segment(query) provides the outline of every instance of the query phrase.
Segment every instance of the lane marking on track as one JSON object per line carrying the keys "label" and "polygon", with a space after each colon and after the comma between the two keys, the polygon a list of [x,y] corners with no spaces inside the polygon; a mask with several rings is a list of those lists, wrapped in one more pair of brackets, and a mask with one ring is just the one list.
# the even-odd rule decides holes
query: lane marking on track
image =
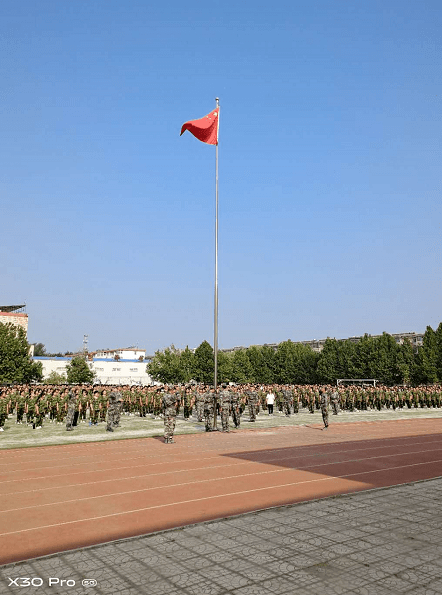
{"label": "lane marking on track", "polygon": [[[52,486],[30,490],[14,491],[14,495],[30,493],[39,493],[44,491],[68,489],[68,488],[95,485],[119,481],[127,481],[133,479],[145,478],[186,473],[194,471],[204,471],[205,467],[193,467],[184,469],[172,470],[156,473],[147,473],[131,476],[122,477],[117,479],[113,478],[89,482]],[[379,455],[372,457],[368,457],[357,459],[348,459],[340,461],[321,462],[315,465],[310,464],[302,466],[293,467],[292,470],[301,470],[305,471],[317,467],[322,467],[326,465],[333,465],[366,461],[381,458],[389,458],[397,456],[407,456],[412,454],[433,453],[442,450],[441,448],[437,449],[414,451],[402,453]],[[228,467],[234,467],[245,464],[257,462],[255,461],[241,459],[234,463],[221,465],[215,469],[224,469]],[[290,460],[290,456],[284,459],[278,458],[274,461]],[[285,468],[280,471],[288,470],[289,469]],[[136,468],[136,466],[127,468]],[[9,494],[1,494],[6,496]]]}
{"label": "lane marking on track", "polygon": [[[158,509],[205,501],[234,496],[238,496],[246,494],[284,488],[299,485],[344,479],[357,476],[396,470],[423,465],[427,465],[429,463],[417,463],[401,466],[388,468],[380,470],[375,470],[349,474],[335,477],[318,478],[313,480],[308,480],[277,485],[267,486],[251,490],[247,490],[215,495],[170,503],[151,506],[98,516],[72,521],[67,521],[59,523],[23,529],[22,530],[0,533],[0,537],[4,537],[17,534],[69,525],[98,520]],[[435,463],[442,462],[442,459],[434,462]]]}
{"label": "lane marking on track", "polygon": [[[252,455],[258,457],[264,457],[268,454],[274,454],[280,452],[287,452],[288,449],[297,449],[296,454],[290,454],[288,457],[267,459],[269,461],[290,459],[294,457],[313,457],[333,455],[348,452],[349,448],[334,450],[331,448],[319,453],[309,453],[303,454],[298,452],[298,448],[304,448],[304,446],[291,445],[278,448],[265,448],[260,450],[250,451],[242,451],[234,454],[239,459],[243,456],[245,461],[251,459],[245,455]],[[195,457],[184,459],[178,459],[154,462],[147,461],[142,465],[131,465],[120,467],[115,467],[116,461],[114,460],[109,464],[112,471],[148,466],[152,467],[167,464],[182,464],[187,462],[202,461],[209,461],[224,456],[232,456],[231,450],[227,452],[221,452],[216,455],[205,457],[200,456],[202,452],[212,452],[199,450]],[[380,449],[410,446],[439,444],[442,440],[442,436],[439,440],[435,440],[420,442],[409,442],[405,444],[397,445],[390,445],[378,444],[370,447],[352,448],[352,452],[375,450]],[[95,466],[103,461],[99,461],[93,460],[94,470],[84,470],[52,475],[49,478],[54,478],[86,473],[97,473]],[[79,466],[84,465],[84,461],[67,465],[62,465],[39,467],[39,469],[71,469],[75,466]],[[28,478],[2,480],[2,483],[8,483],[16,481],[30,481],[48,477],[45,475],[38,475]],[[2,472],[9,475],[15,473],[22,473],[28,471],[33,471],[35,467],[21,469],[10,471],[6,470]],[[123,459],[123,463],[129,460],[145,459],[144,455],[127,459]],[[322,447],[322,445],[314,445],[306,447],[307,451],[315,447]],[[148,459],[159,458],[154,455],[148,455]],[[257,458],[254,462],[267,462]],[[100,471],[106,471],[106,469],[100,469]],[[110,457],[106,457],[107,462]],[[345,444],[353,444],[349,442]]]}
{"label": "lane marking on track", "polygon": [[[115,441],[91,442],[87,442],[79,444],[62,445],[35,447],[37,459],[39,452],[46,450],[64,449],[64,451],[68,449],[77,450],[87,450],[86,454],[81,455],[87,458],[91,449],[97,449],[106,450],[103,454],[107,456],[111,448],[118,450],[119,453],[123,452],[132,453],[134,449],[127,449],[123,451],[119,447],[119,442],[121,445],[121,440],[113,440]],[[409,428],[414,432],[409,436],[403,436],[403,434],[395,436],[388,436],[383,439],[388,440],[393,440],[415,436],[416,438],[416,430],[414,422],[419,422],[423,421],[419,417],[412,420],[379,420],[382,421],[396,421],[400,422],[413,423],[413,428]],[[374,424],[380,422],[376,421],[371,422],[365,421],[356,422],[340,422],[331,426],[332,430],[337,430],[339,426],[345,426],[347,430],[356,425],[360,425],[364,426],[368,423]],[[236,432],[232,432],[235,438],[243,440],[253,438],[248,432],[252,432],[256,437],[257,430],[247,430]],[[307,424],[293,426],[282,426],[269,428],[272,430],[284,431],[290,432],[296,429],[309,428]],[[197,433],[199,434],[177,434],[177,436],[196,439],[206,434]],[[152,436],[151,437],[139,438],[128,439],[132,442],[142,442],[144,445],[147,440],[153,440]],[[18,458],[24,449],[19,449],[17,454],[11,455],[11,450],[5,449],[9,456],[15,456]],[[437,422],[439,418],[434,417],[432,418],[424,418],[424,421],[429,419],[434,420],[434,423],[437,424],[435,429],[439,429]],[[183,448],[192,448],[193,444],[182,445]],[[29,457],[30,455],[29,449],[26,449],[26,456]],[[27,462],[31,463],[35,461],[32,457]],[[50,460],[60,461],[59,457]],[[370,442],[369,438],[364,440],[364,442]],[[307,447],[310,445],[306,444],[301,446]],[[348,437],[348,432],[344,435]],[[69,459],[71,455],[65,458]],[[8,465],[11,463],[2,463]],[[426,436],[423,431],[423,436]],[[336,437],[335,433],[333,436]]]}
{"label": "lane marking on track", "polygon": [[[274,453],[279,451],[283,451],[289,448],[296,448],[300,457],[302,454],[302,449],[306,451],[306,456],[313,456],[308,454],[308,451],[313,447],[326,448],[329,444],[333,449],[334,442],[314,444],[316,445],[300,444],[285,445],[278,448],[269,448],[271,446],[263,445],[264,448],[257,450],[257,446],[255,442],[250,445],[250,449],[254,448],[258,456],[268,450]],[[124,458],[119,460],[128,461],[142,459],[146,460],[146,464],[150,464],[148,460],[154,460],[158,462],[152,464],[162,464],[162,461],[157,461],[159,458],[167,460],[167,462],[172,462],[180,463],[193,460],[189,458],[187,459],[180,458],[181,455],[174,457],[171,461],[170,456],[172,453],[155,452],[151,454],[146,454]],[[48,460],[44,460],[45,466],[40,468],[44,469],[48,468],[53,469],[68,468],[72,469],[73,466],[85,465],[83,461],[72,463],[72,454],[67,460],[71,461],[70,465],[56,465],[48,464]],[[391,447],[397,444],[385,444],[385,442],[398,441],[394,438],[377,438],[370,440],[358,441],[359,444],[373,442],[373,440],[378,440],[384,444],[384,447]],[[4,469],[3,472],[18,473],[35,469],[35,465],[37,461],[33,462],[33,467],[22,469],[14,469],[12,470]],[[201,459],[201,453],[210,453],[217,449],[211,448],[213,449],[200,449],[198,453],[198,458]],[[231,453],[231,449],[235,447],[235,444],[230,444],[229,450],[224,452],[217,452],[218,455],[228,455]],[[12,467],[17,465],[17,462],[3,463],[2,466],[7,467]],[[424,441],[426,442],[419,442],[419,444],[430,444],[437,443],[439,440]],[[92,453],[85,455],[80,458],[90,460]],[[112,454],[110,451],[103,460],[107,461]],[[381,444],[370,447],[371,449],[382,448]],[[328,449],[327,452],[335,453],[336,452],[343,452]],[[102,460],[97,461],[94,457],[94,464],[100,464]],[[397,446],[403,447],[405,438]],[[352,444],[350,440],[344,444]],[[244,449],[244,454],[248,454],[248,451]],[[355,450],[364,450],[364,448],[354,449]],[[74,459],[78,461],[78,456]],[[60,462],[59,458],[55,461]],[[26,461],[27,463],[31,463],[31,461]],[[121,454],[120,450],[117,454]],[[238,452],[239,456],[242,453]],[[178,453],[173,453],[173,456]],[[243,447],[247,445],[242,444]],[[412,436],[416,438],[418,436]]]}
{"label": "lane marking on track", "polygon": [[[298,458],[304,459],[310,457],[327,456],[330,454],[337,454],[348,453],[349,448],[337,451],[330,451],[323,454],[314,453],[309,455],[290,455],[286,457],[280,457],[261,460],[255,460],[245,457],[237,456],[237,463],[233,463],[229,465],[220,465],[220,468],[246,463],[273,464],[273,461],[279,462],[291,460]],[[34,481],[40,479],[54,479],[58,477],[62,477],[92,473],[96,473],[96,470],[82,471],[72,472],[68,474],[60,474],[48,476],[45,475],[19,479],[3,480],[2,484],[19,482]],[[147,465],[134,465],[122,467],[115,467],[115,461],[112,468],[113,471],[129,469],[145,468]],[[199,461],[219,460],[223,456],[228,456],[230,455],[221,454],[216,456],[200,458]],[[201,467],[195,467],[166,472],[169,473],[177,473],[191,471],[201,469]],[[352,452],[376,450],[383,447],[379,445],[369,448],[353,449]],[[428,442],[416,442],[407,444],[407,446],[428,445]],[[164,466],[164,461],[157,463],[148,463],[148,467]],[[280,451],[286,451],[287,447],[279,449],[269,449],[267,453],[272,453]],[[384,456],[394,456],[411,454],[407,452],[391,454]],[[66,486],[59,485],[40,489],[53,489],[62,488]],[[184,463],[182,462],[194,462],[193,458],[174,462]],[[83,482],[85,483],[73,485],[87,485],[94,482]],[[15,493],[21,493],[35,490],[23,490]],[[266,453],[262,451],[257,451],[264,456]],[[336,461],[336,463],[344,463],[347,461]],[[432,451],[436,451],[440,449],[433,448]],[[147,474],[142,474],[137,477],[141,477]],[[427,452],[426,450],[415,452]],[[127,479],[122,476],[121,480]],[[432,441],[432,444],[439,441]],[[297,447],[288,447],[292,449]],[[327,464],[323,462],[321,465]],[[305,467],[297,467],[301,469]],[[101,473],[107,470],[100,471]]]}
{"label": "lane marking on track", "polygon": [[[0,515],[21,510],[37,509],[49,506],[62,505],[74,502],[80,502],[102,498],[117,497],[121,495],[125,495],[156,490],[175,488],[190,485],[198,485],[213,482],[221,482],[256,476],[267,476],[278,473],[295,473],[301,471],[307,472],[314,468],[348,463],[372,461],[393,456],[405,456],[402,454],[395,455],[381,455],[374,457],[369,457],[340,462],[325,463],[303,467],[275,469],[264,471],[204,479],[178,483],[174,483],[160,486],[154,486],[132,490],[112,492],[95,496],[90,496],[68,500],[62,500],[54,502],[1,510]],[[138,476],[146,478],[169,475],[175,475],[177,472],[169,471],[141,476]],[[100,483],[111,482],[115,483],[115,479],[109,479],[102,482],[92,482],[82,485],[97,485]],[[414,465],[425,464],[430,464],[441,461],[437,459],[414,464]],[[406,455],[413,454],[429,453],[429,451],[417,451]],[[220,467],[223,469],[227,467],[236,466],[236,464]],[[74,486],[61,486],[61,490],[67,487],[75,487],[75,483]],[[28,492],[36,492],[38,493],[42,490],[31,490]],[[133,478],[124,478],[120,481],[126,481]],[[196,470],[205,471],[201,467]],[[320,473],[324,475],[330,475],[327,473]],[[332,475],[332,477],[345,477]]]}

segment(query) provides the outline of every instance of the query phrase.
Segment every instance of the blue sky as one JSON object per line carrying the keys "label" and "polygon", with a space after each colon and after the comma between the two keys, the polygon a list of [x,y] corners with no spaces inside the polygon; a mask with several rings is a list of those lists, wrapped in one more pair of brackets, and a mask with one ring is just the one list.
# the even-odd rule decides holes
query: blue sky
{"label": "blue sky", "polygon": [[234,1],[152,3],[140,0],[75,2],[7,0],[0,5],[0,73],[2,78],[0,168],[1,239],[0,304],[27,303],[30,342],[44,342],[48,351],[76,350],[88,333],[90,349],[136,345],[151,352],[169,345],[197,347],[204,339],[213,340],[215,148],[197,141],[188,131],[180,138],[181,124],[209,113],[220,97],[219,193],[219,347],[387,332],[421,331],[440,322],[442,297],[441,268],[441,47],[442,9],[439,1],[404,2],[399,0],[282,2]]}

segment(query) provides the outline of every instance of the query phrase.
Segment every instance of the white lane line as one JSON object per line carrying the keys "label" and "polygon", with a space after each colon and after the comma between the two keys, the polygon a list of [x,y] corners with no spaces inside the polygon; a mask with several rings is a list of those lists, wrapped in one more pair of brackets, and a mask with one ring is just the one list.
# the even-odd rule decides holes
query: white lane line
{"label": "white lane line", "polygon": [[[215,482],[238,479],[255,476],[264,476],[279,473],[294,473],[300,471],[307,472],[317,467],[320,467],[350,463],[358,463],[386,458],[391,458],[391,456],[404,456],[401,454],[396,455],[381,455],[374,457],[369,457],[339,462],[324,463],[303,467],[275,469],[264,471],[203,479],[179,483],[175,483],[159,486],[154,486],[120,492],[118,491],[94,496],[90,496],[68,500],[62,500],[53,502],[10,509],[0,510],[0,515],[21,510],[35,509],[50,506],[63,505],[74,502],[79,502],[104,498],[117,497],[121,495],[173,488],[189,485],[197,485],[211,482]],[[177,472],[169,471],[165,472],[140,476],[146,478],[168,475],[173,475]],[[115,482],[115,479],[110,479],[102,482],[92,482],[82,485],[96,485],[111,481]],[[431,464],[440,460],[432,460],[421,463],[414,464]],[[406,455],[413,454],[429,453],[429,451],[417,451]],[[228,467],[236,466],[236,464],[222,466],[221,469]],[[72,486],[62,486],[62,489],[66,487],[76,487],[75,484]],[[30,492],[39,492],[42,490],[30,490]],[[198,468],[198,472],[206,469]],[[321,473],[324,475],[329,475],[329,473]],[[345,477],[343,476],[332,476],[335,477]],[[125,481],[131,478],[124,478]],[[379,472],[384,469],[378,469]]]}
{"label": "white lane line", "polygon": [[[163,504],[146,507],[104,515],[96,516],[78,520],[64,522],[19,530],[10,532],[0,533],[0,537],[40,530],[92,521],[135,513],[192,503],[234,496],[238,496],[251,493],[300,485],[340,479],[344,479],[361,475],[365,475],[387,471],[391,471],[429,464],[427,463],[417,463],[401,466],[349,474],[333,477],[318,478],[316,479],[263,487],[259,488],[209,496],[165,504]],[[442,460],[432,461],[435,463],[442,462]]]}
{"label": "white lane line", "polygon": [[[233,454],[238,458],[242,456],[249,461],[248,455],[259,457],[286,451],[289,449],[297,449],[296,456],[301,457],[315,457],[348,452],[349,448],[338,450],[327,449],[326,451],[317,453],[317,452],[310,454],[311,449],[319,446],[322,447],[322,444],[308,445],[299,445],[295,444],[276,448],[267,447],[267,448],[250,451],[245,450]],[[209,460],[224,456],[232,456],[231,450],[224,452],[220,452],[216,455],[202,458],[200,453],[212,452],[212,450],[199,450],[195,457],[184,459],[177,458],[170,460],[170,456],[163,455],[167,463],[180,464],[187,462],[193,462],[196,457],[198,461],[203,460]],[[440,440],[436,440],[420,442],[409,442],[405,445],[383,445],[379,444],[369,447],[354,448],[350,450],[354,452],[407,446],[439,444],[442,440],[442,436]],[[151,454],[153,455],[132,457],[121,460],[123,462],[140,459],[148,459],[144,465],[156,466],[165,464],[163,460],[159,461],[157,453]],[[63,465],[48,465],[44,467],[39,466],[39,469],[59,469],[66,468],[71,469],[75,466],[84,466],[84,462],[79,462]],[[20,473],[34,470],[35,466],[28,468],[2,472],[4,473]],[[88,465],[100,465],[103,461],[94,459],[92,463],[89,462],[91,457],[89,455],[88,460]],[[128,466],[115,468],[115,462],[113,460],[111,470],[131,468],[135,466]],[[78,473],[96,472],[95,468],[91,471],[82,471],[68,474],[70,475]],[[297,452],[304,447],[307,451],[305,454]],[[24,479],[37,479],[44,476],[37,476]],[[65,474],[57,474],[50,477],[59,477]],[[149,462],[149,459],[155,459],[156,462]],[[110,457],[108,456],[104,461],[108,461]],[[295,456],[291,453],[290,457]],[[16,481],[14,480],[5,480],[8,481]]]}
{"label": "white lane line", "polygon": [[[106,448],[118,451],[118,454],[125,453],[133,454],[135,452],[141,451],[144,449],[139,449],[135,450],[131,449],[122,450],[118,448],[119,439],[111,442],[99,443],[103,450]],[[417,437],[415,433],[411,436],[390,436],[383,438],[369,438],[358,442],[370,442],[375,439],[376,440],[390,441],[397,440],[405,440],[411,437]],[[74,450],[81,447],[84,449],[97,448],[99,444],[92,442],[75,445],[65,445],[65,447],[72,446]],[[133,457],[129,457],[129,460],[148,457],[151,458],[156,458],[159,456],[169,456],[162,451],[157,451],[151,454]],[[61,460],[70,460],[72,455],[65,457],[56,457],[53,459],[48,459],[44,460],[44,463],[53,461],[58,462]],[[240,438],[240,439],[249,438],[251,436],[239,433],[233,434],[235,439]],[[298,428],[300,426],[291,426],[289,427],[283,426],[280,428],[269,428],[272,429],[286,429],[290,430]],[[13,461],[6,463],[0,463],[0,466],[10,466],[16,464],[18,461]],[[307,449],[314,445],[304,444],[299,445],[291,445],[294,446]],[[35,459],[29,458],[28,460],[20,461],[20,464],[27,463],[35,463]],[[80,457],[90,460],[91,454],[87,452]],[[211,452],[216,447],[213,445],[214,447],[198,451],[201,452]],[[110,453],[108,451],[103,453],[98,453],[104,455],[107,460],[109,457]],[[188,449],[195,447],[194,445],[186,445],[182,447]],[[352,422],[352,426],[358,423],[365,424],[368,422]],[[55,447],[47,447],[48,448],[63,448],[63,445],[59,445]],[[325,446],[325,443],[319,443],[314,446]],[[304,428],[309,429],[307,425],[301,427]],[[201,435],[197,434],[192,436],[198,437]],[[256,440],[252,442],[256,447]],[[288,447],[281,446],[281,450]],[[62,467],[65,465],[58,465],[58,467]],[[186,435],[176,435],[179,436],[188,436]],[[397,420],[388,420],[392,422]],[[149,440],[149,438],[145,438],[144,440]],[[74,463],[78,465],[83,463]],[[332,427],[336,429],[336,425]],[[421,436],[425,436],[424,432]],[[78,460],[78,456],[74,458]],[[241,446],[244,446],[243,441]],[[41,450],[46,447],[41,447]],[[48,465],[52,468],[54,466]],[[140,440],[135,438],[134,440]],[[39,460],[36,456],[37,461]]]}
{"label": "white lane line", "polygon": [[[265,456],[276,452],[285,451],[289,448],[297,448],[295,447],[286,447],[278,449],[269,449],[265,451],[257,451],[257,454],[262,456],[256,460],[243,456],[248,453],[239,453],[235,454],[238,461],[245,462],[254,462],[264,464],[272,464],[272,461],[285,461],[300,458],[319,457],[344,453],[348,453],[349,449],[347,448],[343,450],[335,451],[328,451],[325,453],[316,453],[301,455],[298,453],[283,457],[265,459]],[[1,484],[31,481],[42,479],[54,479],[60,477],[66,477],[65,473],[61,474],[56,474],[49,476],[43,475],[24,478],[7,480],[3,479]],[[119,470],[151,467],[160,466],[165,466],[163,461],[156,463],[148,463],[141,465],[133,465],[122,467],[111,467],[114,472]],[[215,456],[199,458],[198,461],[204,461],[217,460],[224,456],[229,456],[224,454],[220,454]],[[92,470],[83,470],[67,474],[69,476],[83,474],[97,473],[96,469]],[[383,447],[380,445],[369,448],[352,449],[352,452],[364,451],[364,452],[376,450]],[[418,445],[428,445],[428,441],[424,442],[416,442],[406,444],[410,447]],[[185,459],[178,461],[172,461],[173,464],[179,463],[194,462],[194,458],[190,459]],[[199,469],[197,468],[177,470],[177,473],[183,471]],[[110,469],[99,469],[100,474]],[[85,482],[89,484],[95,482]],[[64,486],[54,486],[58,488]],[[433,441],[435,444],[439,441]],[[432,450],[438,450],[433,448]],[[52,487],[46,489],[52,489]]]}
{"label": "white lane line", "polygon": [[[336,450],[331,450],[323,453],[301,454],[291,454],[286,457],[269,458],[265,459],[268,454],[287,451],[287,449],[297,448],[296,446],[292,446],[275,449],[267,449],[263,451],[257,451],[256,456],[253,451],[251,453],[245,452],[235,453],[235,457],[238,461],[245,462],[254,462],[264,464],[272,464],[272,461],[285,461],[300,458],[314,458],[345,453],[362,451],[366,452],[390,447],[378,445],[369,448],[363,448]],[[46,475],[38,475],[31,477],[16,479],[2,479],[2,484],[18,482],[34,481],[42,479],[46,479],[51,480],[55,478],[92,473],[93,474],[111,471],[115,472],[126,469],[131,469],[151,467],[168,464],[181,464],[191,462],[195,462],[195,458],[172,461],[162,461],[153,463],[149,462],[141,465],[132,465],[120,467],[115,467],[115,462],[107,469],[102,469],[84,470],[67,473]],[[199,457],[197,461],[203,461],[218,460],[223,457],[232,457],[231,454],[222,453],[214,456],[206,457]],[[430,444],[426,441],[424,442],[415,442],[406,444],[409,447],[424,445]],[[245,455],[250,454],[258,458],[252,459]],[[177,472],[197,469],[189,469],[177,470]],[[438,444],[440,441],[432,441],[431,444]],[[16,473],[21,473],[27,470],[17,470]],[[61,467],[71,469],[72,466],[66,466]],[[439,450],[433,448],[432,451]],[[409,454],[406,452],[399,454]]]}

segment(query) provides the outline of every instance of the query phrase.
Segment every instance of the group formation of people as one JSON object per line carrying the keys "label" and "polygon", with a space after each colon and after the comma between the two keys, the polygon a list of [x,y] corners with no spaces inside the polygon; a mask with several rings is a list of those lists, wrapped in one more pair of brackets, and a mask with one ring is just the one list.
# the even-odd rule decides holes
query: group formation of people
{"label": "group formation of people", "polygon": [[121,413],[165,419],[165,441],[170,444],[173,440],[176,416],[182,411],[185,420],[194,415],[198,422],[204,422],[206,431],[215,430],[217,416],[220,416],[220,430],[229,432],[230,417],[235,428],[239,428],[242,414],[248,409],[249,422],[254,422],[259,412],[267,410],[269,415],[274,415],[275,409],[288,416],[298,413],[301,408],[310,412],[321,411],[324,419],[324,428],[328,427],[328,412],[330,407],[336,416],[341,410],[354,411],[410,408],[440,408],[442,404],[442,385],[434,385],[413,387],[359,386],[281,385],[223,384],[215,390],[213,386],[191,383],[184,385],[180,384],[155,386],[39,385],[17,385],[0,387],[0,432],[9,418],[15,412],[17,424],[25,423],[34,429],[40,429],[44,422],[66,424],[66,431],[72,431],[79,421],[88,421],[90,425],[104,424],[108,432],[119,426]]}
{"label": "group formation of people", "polygon": [[100,422],[106,422],[106,431],[113,431],[113,427],[118,427],[123,409],[123,397],[120,391],[115,387],[99,392],[86,386],[58,386],[16,385],[14,386],[0,387],[0,431],[4,431],[4,425],[11,414],[16,413],[16,423],[30,426],[34,429],[41,429],[45,420],[53,423],[66,424],[66,431],[72,431],[80,419],[85,421],[88,412],[89,425],[96,425]]}

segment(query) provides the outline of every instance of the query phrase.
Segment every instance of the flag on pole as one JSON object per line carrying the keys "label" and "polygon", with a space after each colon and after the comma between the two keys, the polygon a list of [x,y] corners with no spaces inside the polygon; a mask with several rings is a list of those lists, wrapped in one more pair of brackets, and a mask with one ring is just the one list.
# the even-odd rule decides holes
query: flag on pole
{"label": "flag on pole", "polygon": [[180,136],[188,129],[196,138],[205,143],[214,145],[218,145],[218,133],[219,111],[219,106],[217,108],[201,119],[193,120],[187,122],[182,125]]}

